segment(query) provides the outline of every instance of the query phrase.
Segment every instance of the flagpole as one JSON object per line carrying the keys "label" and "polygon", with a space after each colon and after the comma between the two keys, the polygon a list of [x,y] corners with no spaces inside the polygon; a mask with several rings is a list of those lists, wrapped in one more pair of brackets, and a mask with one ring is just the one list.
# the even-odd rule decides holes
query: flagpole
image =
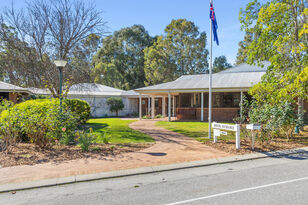
{"label": "flagpole", "polygon": [[[209,109],[208,113],[209,133],[208,138],[211,139],[211,130],[212,114],[212,40],[213,36],[212,25],[212,21],[210,18],[210,54],[209,71]],[[211,5],[213,2],[213,0],[210,0]]]}

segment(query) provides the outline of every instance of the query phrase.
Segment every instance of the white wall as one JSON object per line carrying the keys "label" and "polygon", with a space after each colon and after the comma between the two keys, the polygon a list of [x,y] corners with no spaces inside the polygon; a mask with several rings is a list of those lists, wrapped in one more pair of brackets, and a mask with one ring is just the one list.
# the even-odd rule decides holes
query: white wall
{"label": "white wall", "polygon": [[[72,99],[76,99],[75,98],[87,101],[91,107],[91,116],[94,117],[99,117],[112,116],[116,116],[116,113],[112,112],[110,112],[109,107],[106,102],[109,97],[105,97],[85,96],[68,96],[68,98]],[[138,99],[136,98],[121,97],[123,101],[124,106],[123,110],[119,111],[119,116],[126,116],[130,115],[134,113],[138,113]]]}

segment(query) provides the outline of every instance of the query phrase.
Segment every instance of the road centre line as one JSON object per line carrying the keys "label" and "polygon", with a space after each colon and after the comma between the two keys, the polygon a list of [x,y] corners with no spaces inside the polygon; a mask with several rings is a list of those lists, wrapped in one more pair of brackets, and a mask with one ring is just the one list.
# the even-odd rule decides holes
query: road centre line
{"label": "road centre line", "polygon": [[249,191],[259,189],[275,186],[284,184],[297,182],[300,181],[308,180],[308,177],[302,177],[304,178],[299,178],[285,181],[268,184],[264,185],[258,186],[242,189],[237,190],[233,191],[226,192],[212,195],[201,197],[196,198],[182,201],[180,201],[172,203],[164,204],[167,205],[176,205],[183,204],[196,201],[213,198],[216,197],[224,196],[225,195],[229,195],[237,193]]}

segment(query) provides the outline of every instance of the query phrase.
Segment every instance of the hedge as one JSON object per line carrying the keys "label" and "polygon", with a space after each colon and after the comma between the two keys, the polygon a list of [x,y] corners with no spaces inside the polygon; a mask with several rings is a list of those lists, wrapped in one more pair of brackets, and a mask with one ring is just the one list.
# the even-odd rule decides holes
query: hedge
{"label": "hedge", "polygon": [[66,132],[75,132],[78,119],[74,116],[76,115],[69,110],[63,109],[62,114],[60,114],[59,105],[59,99],[54,99],[50,100],[43,99],[45,100],[31,100],[20,103],[2,112],[0,116],[0,122],[1,126],[0,130],[0,134],[4,138],[9,137],[26,138],[31,142],[36,144],[40,147],[45,147],[51,144],[57,140],[61,140],[62,134],[63,133],[62,128],[65,128]]}
{"label": "hedge", "polygon": [[86,122],[90,117],[90,115],[91,111],[90,106],[86,101],[78,99],[65,99],[64,102],[64,106],[65,108],[70,110],[74,114],[78,121],[78,124],[85,124]]}

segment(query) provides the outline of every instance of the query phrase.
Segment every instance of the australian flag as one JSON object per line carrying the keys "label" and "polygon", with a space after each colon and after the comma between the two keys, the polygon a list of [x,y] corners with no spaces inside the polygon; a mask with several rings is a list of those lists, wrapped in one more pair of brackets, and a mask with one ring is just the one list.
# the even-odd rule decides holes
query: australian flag
{"label": "australian flag", "polygon": [[217,32],[218,27],[215,14],[213,6],[213,3],[210,3],[210,18],[212,22],[212,29],[214,37],[214,41],[218,44],[216,45],[219,45],[219,42]]}

